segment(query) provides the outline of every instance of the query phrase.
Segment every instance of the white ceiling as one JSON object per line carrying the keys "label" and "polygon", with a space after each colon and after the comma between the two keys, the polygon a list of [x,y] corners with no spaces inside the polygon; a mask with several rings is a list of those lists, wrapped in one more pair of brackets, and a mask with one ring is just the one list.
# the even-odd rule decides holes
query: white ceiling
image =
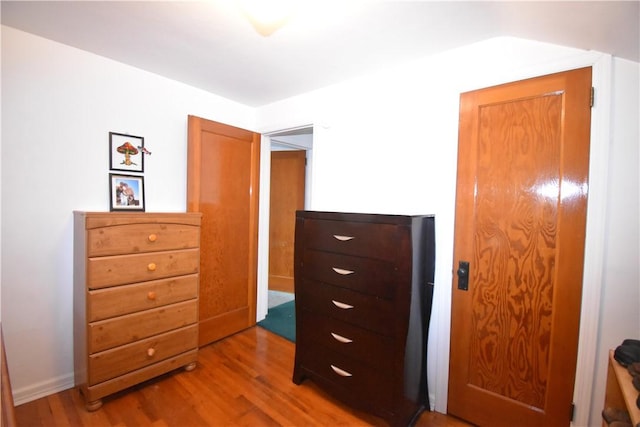
{"label": "white ceiling", "polygon": [[1,1],[2,24],[104,56],[208,91],[249,106],[260,106],[396,64],[498,36],[518,37],[588,50],[594,50],[640,62],[640,1],[441,1],[299,0],[308,7],[301,11],[283,28],[268,37],[258,35],[230,0],[184,1]]}

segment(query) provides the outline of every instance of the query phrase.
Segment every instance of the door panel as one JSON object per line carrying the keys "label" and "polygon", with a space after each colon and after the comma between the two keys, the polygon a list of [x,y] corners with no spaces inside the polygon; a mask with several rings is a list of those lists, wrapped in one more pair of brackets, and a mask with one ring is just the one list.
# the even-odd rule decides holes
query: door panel
{"label": "door panel", "polygon": [[294,293],[293,270],[294,237],[295,225],[295,211],[304,209],[305,183],[305,172],[306,152],[302,150],[292,151],[271,151],[270,217],[269,258],[269,289]]}
{"label": "door panel", "polygon": [[258,197],[260,135],[249,131],[191,116],[189,116],[187,191],[187,211],[202,212],[201,238],[199,326],[199,345],[201,346],[225,337],[255,324],[256,308]]}
{"label": "door panel", "polygon": [[591,68],[586,68],[462,94],[461,102],[454,252],[455,272],[460,261],[469,261],[468,290],[459,289],[459,278],[455,276],[453,286],[449,397],[449,412],[480,426],[565,426],[569,425],[577,354],[586,214],[590,116]]}

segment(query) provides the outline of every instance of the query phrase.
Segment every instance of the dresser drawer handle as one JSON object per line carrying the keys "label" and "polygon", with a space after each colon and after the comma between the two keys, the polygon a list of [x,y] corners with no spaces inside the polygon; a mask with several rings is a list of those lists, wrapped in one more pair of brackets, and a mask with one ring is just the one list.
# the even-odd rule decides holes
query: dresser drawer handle
{"label": "dresser drawer handle", "polygon": [[351,377],[352,375],[352,374],[333,365],[330,365],[333,371],[337,374],[344,377]]}
{"label": "dresser drawer handle", "polygon": [[331,334],[334,339],[342,343],[352,343],[353,341],[353,340],[332,332]]}
{"label": "dresser drawer handle", "polygon": [[349,275],[354,273],[355,271],[343,269],[335,267],[331,268],[337,273],[341,275]]}
{"label": "dresser drawer handle", "polygon": [[354,306],[344,303],[334,300],[332,300],[332,303],[337,307],[341,309],[350,309],[354,308]]}
{"label": "dresser drawer handle", "polygon": [[355,238],[354,236],[334,235],[333,235],[334,238],[340,241],[347,241],[351,240]]}
{"label": "dresser drawer handle", "polygon": [[149,263],[147,267],[148,269],[148,271],[155,271],[156,269],[156,264],[154,263]]}
{"label": "dresser drawer handle", "polygon": [[154,291],[149,291],[147,295],[147,299],[152,301],[156,299],[156,292]]}
{"label": "dresser drawer handle", "polygon": [[148,241],[151,242],[155,242],[157,239],[157,235],[152,233],[148,237]]}
{"label": "dresser drawer handle", "polygon": [[154,356],[156,351],[153,347],[147,349],[147,356],[151,358],[152,357]]}

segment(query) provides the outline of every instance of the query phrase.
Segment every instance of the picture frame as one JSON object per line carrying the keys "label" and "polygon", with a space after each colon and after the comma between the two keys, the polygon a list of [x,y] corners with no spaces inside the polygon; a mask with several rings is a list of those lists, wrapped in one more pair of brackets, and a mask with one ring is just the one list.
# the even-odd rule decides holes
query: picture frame
{"label": "picture frame", "polygon": [[136,211],[145,212],[144,186],[144,176],[130,175],[111,173],[109,176],[110,200],[110,211]]}
{"label": "picture frame", "polygon": [[110,170],[118,171],[135,172],[141,173],[144,172],[144,154],[143,156],[144,141],[144,137],[113,132],[109,132],[110,166]]}

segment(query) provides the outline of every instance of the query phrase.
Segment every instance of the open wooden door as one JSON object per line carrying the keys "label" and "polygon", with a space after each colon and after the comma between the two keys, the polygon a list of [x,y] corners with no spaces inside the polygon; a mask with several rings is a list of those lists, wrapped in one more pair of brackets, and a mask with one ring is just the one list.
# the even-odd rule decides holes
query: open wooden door
{"label": "open wooden door", "polygon": [[254,325],[256,319],[257,254],[260,134],[192,116],[188,117],[188,127],[187,211],[202,213],[201,238],[199,328],[199,345],[202,346]]}
{"label": "open wooden door", "polygon": [[271,160],[270,205],[269,254],[269,280],[268,289],[273,290],[294,293],[293,267],[295,223],[295,211],[304,209],[305,187],[305,174],[306,154],[305,150],[289,150],[285,151],[271,151]]}
{"label": "open wooden door", "polygon": [[454,252],[454,278],[453,289],[448,409],[450,413],[480,426],[568,426],[571,418],[580,320],[588,180],[590,122],[591,68],[584,68],[462,94],[461,100]]}

